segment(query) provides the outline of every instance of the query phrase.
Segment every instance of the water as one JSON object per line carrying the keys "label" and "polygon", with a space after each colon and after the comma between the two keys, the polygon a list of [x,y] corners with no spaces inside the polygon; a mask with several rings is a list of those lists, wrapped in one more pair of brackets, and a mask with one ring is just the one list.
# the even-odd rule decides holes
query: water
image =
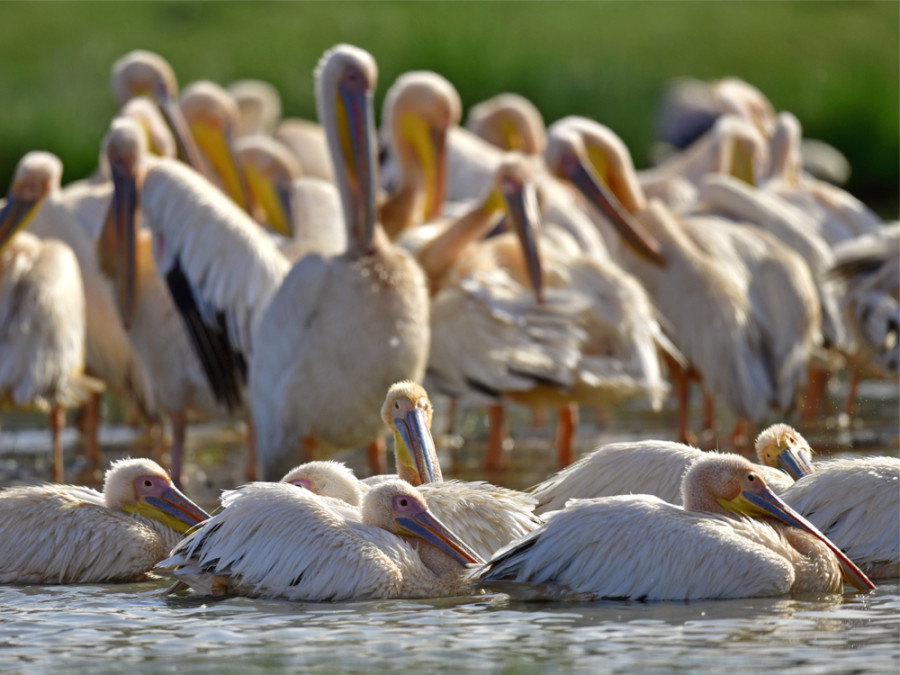
{"label": "water", "polygon": [[[868,595],[819,595],[681,603],[519,603],[502,595],[330,604],[293,603],[242,598],[208,599],[163,596],[164,582],[114,585],[0,587],[0,669],[21,672],[152,672],[249,673],[292,670],[304,672],[431,671],[529,672],[690,673],[897,673],[900,668],[900,580],[889,580]],[[816,424],[802,431],[822,454],[891,454],[900,453],[897,384],[865,381],[861,390],[858,416],[851,423],[837,415],[837,404]],[[219,490],[241,483],[242,456],[239,432],[213,424],[191,427],[185,490],[203,505],[213,507]],[[41,417],[4,417],[0,441],[0,485],[30,482],[49,476],[47,442]],[[597,444],[633,438],[672,438],[672,410],[655,415],[634,404],[611,409],[599,425],[584,413],[578,432],[578,452],[586,452]],[[512,409],[510,420],[516,438],[508,470],[489,479],[521,489],[541,480],[554,470],[549,428],[534,429],[526,412]],[[439,436],[438,443],[446,475],[470,479],[485,477],[478,468],[484,432],[483,416],[471,412],[460,417],[457,436]],[[146,449],[146,438],[122,425],[102,429],[106,460]],[[67,476],[79,469],[74,453],[68,452]],[[360,471],[365,468],[357,455],[341,457]],[[841,382],[832,399],[842,401]],[[719,426],[728,428],[732,420],[722,419]]]}

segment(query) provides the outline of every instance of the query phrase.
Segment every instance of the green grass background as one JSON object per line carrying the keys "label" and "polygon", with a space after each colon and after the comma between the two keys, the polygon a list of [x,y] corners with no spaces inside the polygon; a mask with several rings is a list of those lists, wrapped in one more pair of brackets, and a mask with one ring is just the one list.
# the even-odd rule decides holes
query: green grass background
{"label": "green grass background", "polygon": [[432,69],[446,76],[459,89],[465,108],[500,91],[517,91],[535,102],[548,122],[570,113],[589,115],[616,130],[630,147],[638,166],[647,166],[658,102],[669,78],[688,75],[706,80],[734,74],[758,86],[778,108],[796,113],[807,135],[831,142],[847,156],[854,170],[848,189],[888,217],[896,219],[900,156],[900,2],[889,0],[878,2],[567,2],[0,2],[0,184],[7,185],[16,161],[26,151],[39,148],[56,152],[66,164],[65,182],[87,175],[95,165],[100,140],[115,109],[107,86],[113,60],[135,47],[155,50],[170,60],[182,84],[205,78],[225,84],[240,77],[266,78],[280,90],[287,115],[314,117],[312,71],[323,50],[342,40],[372,51],[380,66],[378,105],[393,78],[409,69]]}

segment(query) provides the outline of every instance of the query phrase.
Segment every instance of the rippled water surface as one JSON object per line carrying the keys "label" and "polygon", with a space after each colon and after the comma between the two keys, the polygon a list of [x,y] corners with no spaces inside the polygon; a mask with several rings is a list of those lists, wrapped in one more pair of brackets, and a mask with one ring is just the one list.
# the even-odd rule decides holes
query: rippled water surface
{"label": "rippled water surface", "polygon": [[[900,584],[892,579],[867,596],[831,595],[682,603],[654,603],[524,604],[496,595],[420,601],[385,601],[336,604],[305,604],[237,598],[217,600],[163,596],[165,582],[123,585],[0,587],[0,669],[25,672],[266,672],[276,670],[335,672],[386,670],[420,672],[472,670],[510,673],[543,671],[733,673],[900,673]],[[858,416],[849,424],[836,413],[841,391],[834,391],[832,412],[803,433],[823,453],[899,454],[897,384],[864,382]],[[219,490],[241,483],[242,452],[238,433],[219,426],[191,427],[185,490],[203,504],[212,508]],[[42,425],[42,420],[4,417],[0,440],[0,485],[34,481],[48,476],[46,433],[13,427]],[[609,410],[600,423],[584,415],[578,430],[578,449],[583,453],[598,444],[633,438],[672,438],[672,410],[655,415],[632,405]],[[554,471],[549,428],[533,428],[527,413],[511,411],[515,440],[508,470],[489,479],[517,488],[529,487]],[[485,478],[478,469],[484,430],[480,413],[463,414],[457,427],[460,436],[441,436],[438,441],[446,477]],[[103,428],[104,455],[109,459],[141,450],[146,441],[124,426]],[[74,448],[67,452],[67,478],[73,481],[79,467]],[[340,457],[361,471],[365,467],[357,456]],[[74,444],[78,434],[71,431],[67,439]]]}

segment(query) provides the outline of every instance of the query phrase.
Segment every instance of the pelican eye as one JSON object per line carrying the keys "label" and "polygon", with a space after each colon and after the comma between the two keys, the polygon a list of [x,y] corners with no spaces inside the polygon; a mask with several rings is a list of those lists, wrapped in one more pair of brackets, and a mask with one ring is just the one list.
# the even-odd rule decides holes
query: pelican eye
{"label": "pelican eye", "polygon": [[399,502],[400,506],[405,508],[406,507],[408,506],[408,500],[404,499],[401,499]]}
{"label": "pelican eye", "polygon": [[144,482],[144,486],[147,487],[152,487],[153,484],[151,480],[149,479],[145,479]]}
{"label": "pelican eye", "polygon": [[399,400],[395,400],[394,405],[395,409],[400,409],[400,404]]}

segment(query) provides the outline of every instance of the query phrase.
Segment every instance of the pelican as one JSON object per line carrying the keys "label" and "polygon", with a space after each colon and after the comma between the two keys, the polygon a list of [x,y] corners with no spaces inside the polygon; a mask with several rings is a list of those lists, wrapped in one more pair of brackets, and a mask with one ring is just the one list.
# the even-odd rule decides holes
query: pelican
{"label": "pelican", "polygon": [[[599,448],[529,490],[529,494],[537,500],[536,513],[543,515],[563,508],[570,499],[590,499],[615,495],[636,494],[652,495],[676,505],[681,505],[681,481],[688,467],[696,460],[710,453],[682,443],[659,440],[614,442]],[[775,424],[760,433],[755,445],[761,464],[758,470],[772,489],[780,494],[794,482],[785,470],[788,465],[795,466],[806,465],[812,452],[805,438],[785,424]]]}
{"label": "pelican", "polygon": [[106,472],[103,493],[84,487],[68,485],[43,485],[6,488],[0,491],[0,535],[5,543],[0,552],[0,584],[53,584],[130,582],[145,579],[154,565],[162,559],[190,528],[209,516],[174,487],[165,471],[150,459],[125,459],[114,462]]}
{"label": "pelican", "polygon": [[[588,120],[567,118],[556,123],[550,130],[546,159],[554,173],[568,179],[605,213],[623,210],[641,220],[663,244],[673,263],[663,268],[641,264],[629,266],[641,279],[671,329],[673,341],[700,375],[709,391],[723,398],[741,421],[761,419],[769,407],[790,410],[799,387],[805,381],[806,364],[814,348],[821,343],[821,315],[815,284],[805,262],[772,238],[748,226],[732,224],[725,219],[698,214],[680,218],[654,199],[648,203],[635,179],[629,152],[611,130]],[[688,440],[686,409],[686,378],[679,378],[679,433],[682,440]],[[738,434],[740,423],[735,434],[735,442],[744,442]],[[706,330],[709,325],[718,326],[715,331]],[[687,296],[696,299],[686,305]]]}
{"label": "pelican", "polygon": [[841,592],[843,579],[864,592],[876,587],[832,542],[770,490],[757,467],[738,455],[709,455],[693,462],[682,483],[684,507],[674,506],[652,496],[634,495],[575,501],[549,517],[547,522],[497,554],[473,576],[477,585],[527,597],[568,597],[583,600],[606,598],[645,600],[679,600],[775,596],[793,592]]}
{"label": "pelican", "polygon": [[540,156],[546,145],[546,129],[540,112],[534,104],[523,96],[513,93],[502,93],[471,107],[468,113],[465,127],[491,144],[508,151],[517,151],[530,156]]}
{"label": "pelican", "polygon": [[803,514],[873,579],[894,578],[900,577],[900,525],[896,516],[900,510],[900,458],[881,456],[832,459],[813,465],[808,454],[797,464],[781,445],[765,440],[762,433],[757,442],[760,459],[770,465],[778,464],[790,471],[797,480],[780,492],[780,496],[797,511]]}
{"label": "pelican", "polygon": [[253,483],[223,496],[223,509],[182,542],[156,567],[169,570],[201,593],[220,595],[224,593],[301,601],[333,601],[450,596],[466,592],[466,568],[481,559],[431,513],[422,494],[401,480],[391,480],[373,488],[361,498],[361,522],[346,519],[311,491],[280,483]]}
{"label": "pelican", "polygon": [[[253,334],[263,309],[288,271],[289,264],[252,219],[202,176],[176,160],[147,156],[144,137],[132,120],[115,119],[107,138],[106,150],[115,183],[114,225],[121,258],[118,279],[122,317],[147,360],[153,362],[160,401],[170,415],[173,427],[172,469],[176,482],[179,478],[187,407],[218,418],[243,410],[244,383]],[[250,456],[247,470],[250,477],[256,463]],[[140,217],[147,229],[136,227]],[[173,352],[182,354],[180,359],[171,359]]]}
{"label": "pelican", "polygon": [[288,147],[300,163],[304,174],[332,182],[336,180],[335,170],[323,126],[312,121],[299,118],[287,118],[281,120],[277,125],[274,133],[274,137]]}
{"label": "pelican", "polygon": [[242,79],[231,82],[226,88],[233,97],[239,110],[239,121],[236,132],[238,137],[254,134],[262,134],[269,135],[273,134],[282,112],[281,98],[278,89],[270,83],[260,79]]}
{"label": "pelican", "polygon": [[[145,419],[152,421],[158,418],[158,409],[149,374],[123,327],[109,276],[102,268],[99,258],[100,231],[110,204],[111,185],[94,184],[84,181],[63,190],[61,184],[63,169],[61,160],[51,153],[37,151],[24,154],[17,166],[10,189],[11,201],[15,201],[15,194],[30,194],[28,210],[17,210],[24,219],[17,221],[20,227],[27,223],[28,232],[45,240],[58,240],[67,244],[77,259],[85,316],[84,368],[87,374],[100,380],[113,392],[129,401]],[[99,451],[93,431],[98,423],[96,413],[99,406],[99,394],[94,393],[89,400],[97,406],[90,406],[85,435],[90,445],[88,455],[93,462],[99,462]]]}
{"label": "pelican", "polygon": [[154,101],[164,116],[174,136],[180,158],[199,172],[208,171],[178,104],[178,88],[177,79],[171,66],[161,55],[145,50],[134,50],[124,55],[113,64],[110,76],[110,87],[113,97],[121,109],[132,98],[143,96]]}
{"label": "pelican", "polygon": [[309,454],[318,443],[347,448],[369,444],[370,464],[383,472],[383,451],[379,445],[384,428],[378,412],[386,388],[400,379],[423,379],[429,343],[428,298],[426,280],[415,260],[405,251],[391,244],[375,221],[376,164],[372,100],[378,70],[374,60],[366,51],[347,45],[338,45],[324,54],[316,73],[316,101],[334,162],[338,188],[341,195],[348,246],[345,254],[326,258],[310,254],[295,264],[266,309],[258,330],[268,343],[267,348],[253,351],[249,365],[249,392],[257,444],[259,473],[265,479],[276,480],[292,467],[298,454]]}
{"label": "pelican", "polygon": [[214,180],[242,209],[252,214],[254,209],[242,163],[237,160],[235,145],[240,117],[237,103],[228,91],[211,81],[201,80],[191,84],[182,91],[179,104],[184,118],[194,138],[197,147],[205,162],[203,173]]}
{"label": "pelican", "polygon": [[313,461],[293,468],[280,481],[304,487],[327,500],[330,505],[352,519],[359,520],[358,510],[361,497],[375,486],[398,478],[416,487],[428,501],[430,511],[451,530],[466,532],[466,542],[480,556],[487,559],[497,550],[533,529],[541,522],[533,513],[535,500],[523,493],[478,481],[444,481],[430,429],[433,409],[424,387],[410,381],[404,381],[391,385],[380,412],[385,423],[393,432],[396,475],[376,475],[361,481],[343,464],[331,461]]}

